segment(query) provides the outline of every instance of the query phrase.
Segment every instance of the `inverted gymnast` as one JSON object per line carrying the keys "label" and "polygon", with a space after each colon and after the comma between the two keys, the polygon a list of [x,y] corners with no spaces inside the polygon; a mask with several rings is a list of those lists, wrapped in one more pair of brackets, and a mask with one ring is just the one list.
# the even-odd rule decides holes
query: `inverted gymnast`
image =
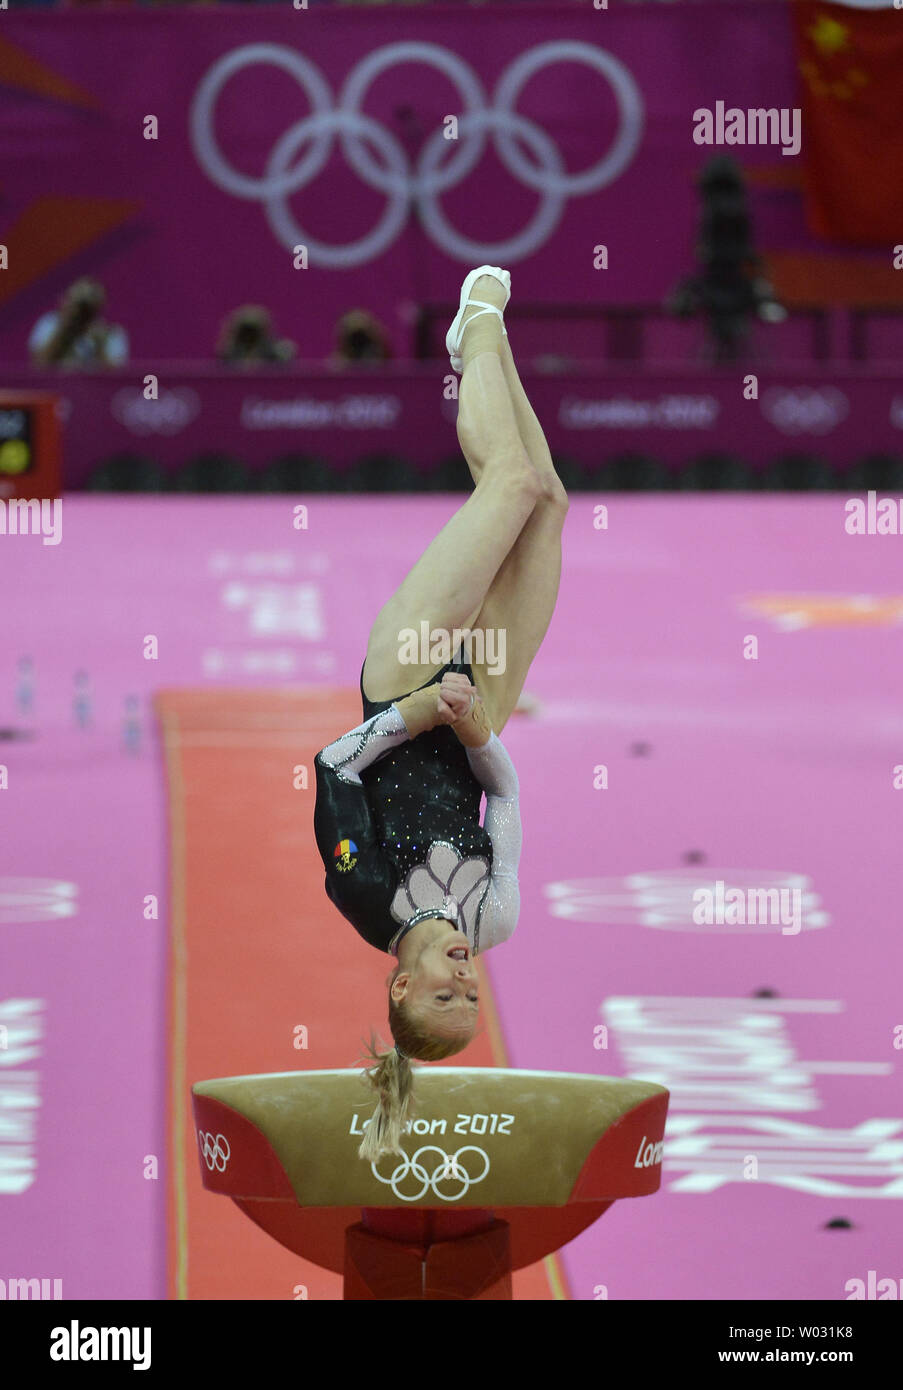
{"label": "inverted gymnast", "polygon": [[[462,1051],[474,1034],[478,1016],[478,982],[472,958],[511,936],[519,911],[518,869],[521,841],[517,774],[499,736],[513,710],[554,611],[560,581],[562,529],[568,503],[541,428],[516,371],[502,315],[510,296],[510,275],[498,267],[482,266],[468,274],[446,342],[453,369],[461,374],[456,432],[476,489],[436,536],[374,621],[360,680],[364,722],[320,751],[315,759],[317,787],[314,827],[330,899],[370,945],[397,957],[388,981],[389,1024],[396,1048],[379,1053],[371,1043],[366,1074],[379,1100],[358,1153],[366,1161],[399,1150],[403,1128],[413,1108],[412,1058],[436,1061]],[[441,669],[402,660],[402,632],[431,633],[505,633],[504,671],[470,657],[467,641]],[[480,825],[480,801],[486,792],[486,813]]]}

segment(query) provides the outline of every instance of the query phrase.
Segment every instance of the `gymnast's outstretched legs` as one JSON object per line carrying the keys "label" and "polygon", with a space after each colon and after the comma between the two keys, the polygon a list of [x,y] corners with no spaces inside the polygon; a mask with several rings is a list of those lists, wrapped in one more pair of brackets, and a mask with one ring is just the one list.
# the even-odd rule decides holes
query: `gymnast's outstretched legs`
{"label": "gymnast's outstretched legs", "polygon": [[[377,617],[370,635],[363,680],[367,697],[377,702],[402,695],[427,682],[437,669],[434,664],[416,665],[401,661],[400,633],[411,628],[419,632],[421,622],[448,633],[470,627],[483,609],[494,581],[541,498],[546,498],[548,486],[524,444],[502,359],[502,324],[497,314],[471,311],[466,316],[476,318],[463,335],[463,366],[459,397],[458,436],[476,483],[474,492],[430,544]],[[472,297],[502,306],[506,295],[498,281],[486,276],[476,282]],[[493,710],[497,697],[487,679],[477,688],[492,692]],[[512,575],[503,588],[507,594],[515,580]]]}
{"label": "gymnast's outstretched legs", "polygon": [[[546,634],[557,600],[561,570],[561,534],[569,505],[566,490],[558,477],[545,436],[519,378],[507,335],[501,340],[500,359],[520,438],[543,484],[543,492],[492,581],[480,611],[470,625],[478,632],[505,633],[505,671],[496,672],[499,644],[496,638],[496,662],[472,660],[474,678],[496,734],[500,734],[516,705],[531,664]],[[479,485],[480,471],[479,456],[465,447],[465,455],[475,482]]]}

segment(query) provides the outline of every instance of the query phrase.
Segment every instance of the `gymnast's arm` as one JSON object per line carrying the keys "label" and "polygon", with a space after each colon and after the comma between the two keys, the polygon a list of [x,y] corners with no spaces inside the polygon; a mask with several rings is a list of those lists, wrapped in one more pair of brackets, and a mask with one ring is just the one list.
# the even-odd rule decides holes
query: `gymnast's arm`
{"label": "gymnast's arm", "polygon": [[[372,877],[383,873],[384,867],[367,794],[359,774],[394,748],[434,726],[441,718],[438,690],[414,691],[340,737],[318,752],[315,758],[316,790],[314,828],[317,847],[327,872],[327,884],[332,897],[334,889],[344,902]],[[343,840],[354,842],[354,850],[349,849],[345,857],[335,852]]]}
{"label": "gymnast's arm", "polygon": [[326,775],[328,769],[339,781],[361,788],[360,772],[411,736],[398,705],[394,705],[352,729],[318,752],[315,759],[315,766]]}
{"label": "gymnast's arm", "polygon": [[[493,854],[490,886],[481,917],[480,941],[484,950],[505,940],[513,933],[518,919],[520,904],[518,869],[522,846],[522,830],[519,807],[519,783],[510,755],[484,718],[459,722],[454,727],[465,746],[469,764],[474,775],[483,788],[486,796],[486,808],[483,825],[492,842]],[[479,736],[485,737],[482,743],[474,741]]]}
{"label": "gymnast's arm", "polygon": [[417,690],[393,703],[390,707],[349,731],[316,754],[315,763],[326,782],[330,772],[340,781],[351,786],[362,786],[358,773],[402,743],[432,728],[443,719],[440,707],[439,690],[434,687]]}
{"label": "gymnast's arm", "polygon": [[[328,896],[344,903],[355,896],[359,886],[363,891],[382,870],[378,839],[366,791],[359,773],[411,737],[398,706],[394,705],[349,731],[317,753],[315,758],[316,794],[314,830],[317,847],[326,870]],[[345,854],[337,853],[341,842],[348,840],[352,845]]]}

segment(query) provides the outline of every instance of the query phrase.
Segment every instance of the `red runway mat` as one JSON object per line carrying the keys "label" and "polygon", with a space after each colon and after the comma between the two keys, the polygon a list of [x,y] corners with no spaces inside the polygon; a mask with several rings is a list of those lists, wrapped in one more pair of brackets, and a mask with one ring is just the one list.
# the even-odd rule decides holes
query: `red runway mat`
{"label": "red runway mat", "polygon": [[[227,1075],[354,1066],[372,1024],[388,1039],[384,984],[393,962],[362,943],[324,896],[322,867],[312,835],[314,753],[334,736],[360,720],[360,699],[350,691],[164,691],[156,701],[164,732],[169,791],[172,893],[169,1095],[170,1099],[169,1296],[192,1299],[341,1299],[343,1281],[335,1274],[301,1260],[268,1238],[231,1204],[202,1191],[189,1099],[192,1082]],[[464,1066],[507,1065],[485,965],[481,965],[482,1030],[457,1061]],[[567,1297],[556,1257],[514,1274],[515,1299]],[[294,787],[301,765],[307,767],[307,790]]]}

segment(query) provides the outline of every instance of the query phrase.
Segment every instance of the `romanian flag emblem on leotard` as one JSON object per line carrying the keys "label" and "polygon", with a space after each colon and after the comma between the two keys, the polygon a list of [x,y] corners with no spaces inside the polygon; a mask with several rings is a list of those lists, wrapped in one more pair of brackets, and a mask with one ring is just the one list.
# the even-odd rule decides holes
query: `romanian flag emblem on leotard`
{"label": "romanian flag emblem on leotard", "polygon": [[346,838],[339,841],[334,851],[334,857],[336,861],[336,868],[341,872],[346,872],[354,868],[356,863],[357,845],[351,840]]}

